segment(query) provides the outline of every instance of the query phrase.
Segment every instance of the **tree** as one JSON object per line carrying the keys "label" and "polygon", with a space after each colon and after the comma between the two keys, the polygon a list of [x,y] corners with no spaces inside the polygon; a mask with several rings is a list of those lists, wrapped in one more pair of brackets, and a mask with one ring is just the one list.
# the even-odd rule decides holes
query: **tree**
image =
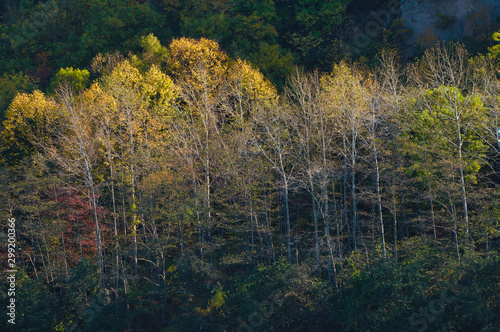
{"label": "tree", "polygon": [[387,114],[384,114],[384,110],[382,104],[383,92],[377,81],[369,78],[366,84],[366,90],[365,99],[369,109],[370,114],[364,119],[365,121],[366,135],[361,137],[361,138],[371,152],[373,158],[373,162],[372,166],[375,172],[375,191],[377,203],[379,223],[383,257],[384,261],[386,260],[386,253],[385,232],[382,207],[381,180],[381,171],[380,162],[383,152],[383,142],[386,141],[387,136],[387,129],[386,124],[387,118]]}
{"label": "tree", "polygon": [[[112,131],[120,147],[122,161],[127,168],[128,185],[130,190],[130,196],[129,209],[132,219],[131,223],[134,247],[134,266],[135,274],[138,275],[138,259],[137,226],[141,224],[144,231],[145,221],[139,218],[140,208],[137,204],[137,178],[141,176],[139,166],[146,163],[152,157],[161,153],[162,148],[167,142],[169,133],[167,131],[167,120],[172,114],[172,104],[177,95],[177,91],[171,79],[161,71],[154,63],[143,74],[128,59],[117,63],[103,79],[103,90],[113,101],[116,112],[114,118],[118,125],[108,121],[108,125],[113,125],[117,127],[106,129]],[[138,158],[142,153],[147,158]]]}
{"label": "tree", "polygon": [[301,62],[306,68],[311,69],[315,67],[319,67],[324,70],[330,70],[332,62],[340,60],[335,58],[335,54],[339,53],[340,46],[338,43],[337,34],[344,20],[346,9],[351,0],[330,0],[326,1],[310,0],[301,0],[294,3],[295,15],[295,20],[296,27],[291,35],[291,42],[301,55]]}
{"label": "tree", "polygon": [[[417,105],[421,109],[416,112],[414,126],[411,130],[412,139],[417,143],[409,148],[413,151],[419,151],[419,162],[415,166],[425,173],[430,171],[431,177],[427,180],[448,178],[444,183],[444,190],[448,191],[448,195],[453,205],[454,187],[458,185],[462,198],[464,218],[464,234],[469,242],[469,229],[467,203],[468,196],[466,186],[477,181],[477,173],[482,166],[487,148],[478,134],[481,130],[482,124],[486,119],[486,110],[478,96],[465,96],[455,88],[443,86],[432,90],[428,90]],[[454,229],[457,254],[459,249],[457,224],[455,222]],[[453,95],[453,104],[448,103]],[[458,175],[459,183],[454,182]],[[450,212],[454,213],[453,206]]]}
{"label": "tree", "polygon": [[17,163],[23,158],[28,156],[35,151],[39,150],[39,144],[48,144],[51,139],[51,131],[50,127],[51,123],[56,117],[55,111],[57,107],[56,103],[47,97],[38,90],[36,90],[32,93],[21,93],[16,96],[8,108],[3,124],[2,137],[3,163]]}
{"label": "tree", "polygon": [[473,74],[473,67],[468,61],[468,53],[461,44],[452,44],[443,46],[439,45],[426,51],[423,59],[420,83],[424,86],[436,89],[433,93],[425,93],[424,101],[431,104],[426,108],[431,109],[440,104],[452,114],[444,112],[444,115],[453,121],[454,131],[454,138],[444,135],[443,138],[449,140],[450,145],[455,147],[461,192],[464,223],[466,237],[469,242],[469,217],[465,174],[466,160],[462,155],[466,142],[465,138],[473,128],[473,121],[478,120],[481,115],[481,107],[476,95],[477,83],[476,78]]}
{"label": "tree", "polygon": [[68,68],[62,68],[57,72],[50,85],[52,90],[56,89],[58,86],[64,82],[68,82],[73,88],[76,92],[80,92],[88,86],[89,82],[89,78],[90,74],[88,70],[73,69],[73,66]]}
{"label": "tree", "polygon": [[65,173],[74,175],[82,181],[88,191],[87,194],[92,206],[95,231],[95,236],[97,247],[97,257],[100,274],[102,279],[104,272],[104,266],[101,227],[98,214],[97,198],[98,194],[95,181],[94,170],[96,166],[97,152],[98,146],[94,137],[96,129],[93,122],[93,115],[88,113],[86,107],[74,94],[69,85],[63,85],[58,89],[57,96],[59,104],[56,110],[57,119],[51,123],[52,133],[56,138],[54,142],[43,147],[53,161],[54,160]]}
{"label": "tree", "polygon": [[292,153],[294,146],[295,130],[290,125],[291,118],[283,106],[274,103],[269,105],[264,105],[254,113],[254,120],[255,124],[252,144],[259,150],[275,172],[279,175],[284,203],[285,225],[286,229],[285,232],[287,251],[287,257],[290,264],[291,262],[291,237],[290,214],[290,191],[292,183],[292,175],[299,159]]}
{"label": "tree", "polygon": [[[500,44],[496,43],[498,44],[493,46],[489,48],[488,47],[489,52],[489,56],[497,60],[499,60],[500,58]],[[493,33],[493,40],[497,42],[500,42],[500,31]]]}
{"label": "tree", "polygon": [[286,91],[290,106],[293,111],[291,124],[296,130],[299,149],[296,150],[297,158],[301,161],[298,168],[297,180],[311,196],[314,228],[314,236],[316,259],[316,264],[320,265],[320,246],[319,229],[319,219],[322,218],[324,222],[324,238],[327,244],[327,256],[328,274],[330,281],[333,267],[335,282],[337,287],[337,278],[335,264],[333,257],[333,248],[331,232],[328,191],[328,186],[332,173],[332,164],[328,157],[333,151],[333,138],[334,134],[332,130],[333,125],[331,117],[327,112],[326,101],[327,97],[321,83],[321,79],[318,72],[307,74],[297,71],[295,75],[289,78],[289,86]]}
{"label": "tree", "polygon": [[[400,151],[401,145],[400,137],[402,124],[405,120],[401,113],[409,101],[412,92],[404,88],[403,79],[404,68],[402,68],[396,51],[391,51],[385,51],[381,52],[379,58],[380,62],[380,66],[377,72],[377,78],[381,87],[383,95],[384,106],[389,114],[390,131],[389,136],[390,140],[388,150],[391,155],[392,159],[388,168],[389,168],[392,198],[389,204],[393,217],[393,236],[394,258],[397,262],[397,245],[398,241],[397,236],[398,214],[397,197],[397,191],[398,181],[402,181],[402,160]],[[430,200],[433,229],[435,234],[434,210],[433,207],[432,194],[430,194]]]}
{"label": "tree", "polygon": [[277,23],[281,19],[277,16],[275,1],[250,1],[244,2],[231,0],[227,1],[212,0],[201,3],[194,1],[184,1],[180,6],[180,31],[181,35],[193,38],[207,38],[217,41],[222,48],[233,58],[239,58],[249,61],[259,68],[261,72],[275,84],[281,87],[287,76],[293,69],[293,54],[288,50],[284,49],[278,41]]}
{"label": "tree", "polygon": [[[361,83],[361,75],[356,69],[350,68],[345,62],[335,66],[331,75],[325,77],[323,83],[327,94],[329,111],[334,120],[337,132],[342,140],[341,153],[344,164],[344,186],[349,189],[351,198],[351,218],[350,223],[351,241],[353,249],[357,250],[358,215],[357,182],[356,176],[358,171],[357,167],[357,163],[359,159],[359,142],[363,129],[363,125],[368,112],[368,106],[364,98],[366,92]],[[346,222],[349,226],[347,219],[346,213]]]}
{"label": "tree", "polygon": [[17,94],[22,92],[27,93],[31,93],[35,89],[35,85],[32,79],[25,75],[21,73],[18,73],[9,75],[5,74],[0,78],[0,122],[3,122],[7,110],[9,105]]}

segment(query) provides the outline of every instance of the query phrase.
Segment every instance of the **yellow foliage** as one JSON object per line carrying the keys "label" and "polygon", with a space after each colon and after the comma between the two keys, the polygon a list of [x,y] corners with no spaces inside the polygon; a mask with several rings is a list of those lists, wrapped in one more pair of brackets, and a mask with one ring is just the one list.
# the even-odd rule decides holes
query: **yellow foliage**
{"label": "yellow foliage", "polygon": [[428,48],[434,45],[438,42],[439,38],[435,31],[436,30],[432,27],[428,27],[422,36],[417,36],[417,40],[420,45],[425,48]]}
{"label": "yellow foliage", "polygon": [[141,87],[141,93],[148,103],[151,109],[157,112],[167,112],[173,102],[178,95],[178,90],[169,76],[163,73],[156,65],[152,65],[148,71],[145,74],[142,80]]}
{"label": "yellow foliage", "polygon": [[212,309],[220,310],[226,301],[227,297],[226,293],[223,290],[222,286],[218,284],[218,287],[213,291],[214,295],[209,304],[209,308]]}
{"label": "yellow foliage", "polygon": [[344,121],[354,122],[363,116],[367,106],[365,99],[367,92],[362,83],[363,79],[360,73],[348,66],[344,61],[339,64],[335,64],[332,74],[322,77],[322,87],[325,94],[325,99],[329,104],[329,108],[333,116],[338,116],[345,119]]}
{"label": "yellow foliage", "polygon": [[169,47],[170,54],[167,60],[167,66],[170,74],[177,78],[180,78],[190,84],[205,84],[211,86],[216,86],[223,78],[228,67],[229,58],[220,48],[218,44],[214,41],[203,38],[197,40],[183,37],[172,41]]}
{"label": "yellow foliage", "polygon": [[120,62],[105,79],[106,85],[110,88],[116,90],[120,88],[135,90],[139,87],[141,80],[141,75],[138,69],[128,60],[123,60],[125,61]]}
{"label": "yellow foliage", "polygon": [[254,68],[246,61],[238,59],[232,69],[230,74],[232,82],[238,82],[241,86],[242,92],[250,99],[271,102],[277,101],[278,95],[276,88],[265,78],[261,72]]}
{"label": "yellow foliage", "polygon": [[238,59],[232,62],[215,41],[204,39],[197,40],[186,38],[173,40],[169,47],[169,56],[167,60],[167,66],[168,70],[180,85],[179,93],[185,102],[191,114],[196,118],[201,115],[207,117],[208,113],[221,108],[225,110],[219,114],[227,113],[237,115],[243,120],[243,114],[254,108],[254,103],[275,104],[278,100],[276,88],[256,69],[251,66],[248,62]]}
{"label": "yellow foliage", "polygon": [[205,309],[198,307],[195,310],[200,314],[204,316],[208,316],[209,315],[214,311],[219,311],[225,303],[227,299],[227,295],[223,290],[222,286],[219,284],[216,289],[212,290],[213,296],[211,300],[210,298],[207,308]]}
{"label": "yellow foliage", "polygon": [[40,143],[44,143],[50,140],[49,126],[56,118],[56,113],[57,105],[53,100],[49,99],[41,92],[37,90],[32,93],[21,93],[16,96],[11,103],[6,113],[4,123],[3,121],[2,142],[5,148],[10,149],[21,155],[32,150],[35,142]]}
{"label": "yellow foliage", "polygon": [[156,145],[164,143],[166,133],[166,126],[171,114],[173,104],[179,93],[171,78],[165,74],[154,64],[143,74],[128,60],[124,60],[116,65],[109,75],[103,77],[103,85],[102,89],[113,99],[117,109],[117,122],[122,123],[128,132],[127,136],[131,133],[136,141],[147,140],[150,147],[154,148]]}
{"label": "yellow foliage", "polygon": [[116,113],[117,105],[116,100],[110,95],[105,92],[98,83],[94,83],[91,87],[84,91],[81,97],[82,102],[86,104],[90,112],[91,112],[98,116],[104,116],[108,119],[107,124],[110,125],[109,120],[111,120],[111,116]]}

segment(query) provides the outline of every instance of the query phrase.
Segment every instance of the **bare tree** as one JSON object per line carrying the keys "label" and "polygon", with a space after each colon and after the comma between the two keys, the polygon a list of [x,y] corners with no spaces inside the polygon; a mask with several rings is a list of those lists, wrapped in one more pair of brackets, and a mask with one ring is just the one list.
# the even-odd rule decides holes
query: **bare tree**
{"label": "bare tree", "polygon": [[386,260],[386,248],[384,223],[382,209],[381,178],[381,172],[380,161],[382,150],[382,142],[386,141],[387,137],[385,123],[387,119],[385,114],[383,114],[384,109],[382,103],[383,93],[376,80],[369,80],[366,84],[366,94],[364,95],[369,109],[369,115],[364,119],[365,121],[366,134],[360,137],[371,152],[373,160],[373,166],[375,173],[375,189],[378,213],[378,220],[380,227],[380,232],[382,247],[383,259]]}
{"label": "bare tree", "polygon": [[[358,213],[358,205],[357,189],[358,182],[356,175],[358,170],[357,163],[359,159],[359,149],[360,137],[364,128],[363,124],[368,113],[368,108],[364,98],[365,91],[362,85],[362,79],[360,74],[355,68],[350,68],[347,64],[343,63],[336,66],[332,75],[326,78],[325,83],[326,84],[325,91],[328,95],[328,107],[333,117],[337,133],[340,137],[342,141],[342,148],[339,149],[344,161],[344,183],[346,189],[350,191],[351,203],[350,201],[351,218],[350,223],[351,241],[353,249],[357,251]],[[347,195],[343,196],[347,199]]]}
{"label": "bare tree", "polygon": [[276,103],[267,105],[264,104],[254,112],[254,121],[255,125],[253,134],[252,145],[258,148],[263,157],[267,160],[274,171],[276,171],[280,178],[282,194],[285,206],[286,241],[288,262],[291,262],[291,252],[290,203],[290,193],[292,182],[292,176],[298,160],[295,154],[292,153],[294,148],[294,141],[296,133],[290,124],[291,118],[285,107]]}
{"label": "bare tree", "polygon": [[327,187],[330,179],[331,171],[329,156],[331,152],[333,131],[331,129],[331,117],[327,114],[320,76],[317,72],[307,74],[297,71],[289,80],[289,87],[287,92],[289,107],[293,112],[293,119],[291,123],[297,134],[297,148],[295,152],[301,161],[296,180],[308,191],[311,196],[314,230],[314,248],[316,259],[316,265],[320,264],[321,243],[319,233],[319,219],[322,218],[324,222],[324,238],[327,244],[328,268],[328,274],[331,281],[332,267],[336,284],[336,273],[330,231],[330,218],[328,192]]}
{"label": "bare tree", "polygon": [[97,192],[96,185],[93,174],[95,165],[96,164],[98,144],[94,137],[95,133],[95,129],[92,116],[83,103],[79,101],[69,85],[65,84],[60,87],[57,92],[57,99],[60,105],[58,112],[57,122],[53,124],[53,128],[56,141],[54,145],[45,147],[51,159],[57,162],[64,172],[81,180],[85,185],[88,190],[88,196],[92,206],[95,229],[98,262],[101,278],[104,272],[103,259],[103,253],[97,203]]}
{"label": "bare tree", "polygon": [[[469,56],[465,47],[459,44],[452,44],[444,46],[440,45],[426,51],[423,60],[423,69],[420,74],[420,78],[419,82],[423,88],[427,89],[431,88],[440,89],[444,98],[443,102],[452,112],[450,119],[454,122],[455,128],[455,136],[454,141],[450,139],[449,143],[454,146],[458,155],[458,169],[462,200],[463,214],[466,237],[469,241],[469,218],[467,198],[467,192],[465,180],[463,151],[464,141],[464,131],[471,130],[470,125],[470,120],[466,120],[466,114],[468,113],[476,91],[476,83],[471,79],[474,77],[468,62]],[[462,99],[462,92],[466,92],[465,98]],[[433,102],[427,98],[426,102]],[[452,89],[446,89],[442,87],[449,87]]]}

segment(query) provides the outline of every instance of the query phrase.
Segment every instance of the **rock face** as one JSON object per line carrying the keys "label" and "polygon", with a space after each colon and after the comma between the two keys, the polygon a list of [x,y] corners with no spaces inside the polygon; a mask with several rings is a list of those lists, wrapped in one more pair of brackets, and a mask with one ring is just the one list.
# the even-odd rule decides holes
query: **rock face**
{"label": "rock face", "polygon": [[498,27],[498,22],[500,18],[500,1],[496,0],[401,0],[401,16],[405,21],[406,26],[412,28],[414,33],[412,37],[408,38],[407,42],[410,47],[418,45],[428,46],[438,40],[460,40],[465,37],[474,37],[476,33],[483,32],[492,28]]}

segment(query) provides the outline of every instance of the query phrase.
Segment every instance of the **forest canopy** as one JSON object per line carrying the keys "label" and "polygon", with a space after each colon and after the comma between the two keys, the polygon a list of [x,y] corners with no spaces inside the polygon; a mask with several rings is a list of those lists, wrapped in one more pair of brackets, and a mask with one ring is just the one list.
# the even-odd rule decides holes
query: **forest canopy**
{"label": "forest canopy", "polygon": [[[16,221],[17,302],[16,327],[24,331],[414,331],[437,330],[494,331],[499,319],[497,307],[499,219],[499,142],[498,45],[483,54],[474,54],[463,43],[435,43],[412,61],[404,62],[396,44],[372,45],[373,57],[356,59],[337,53],[339,34],[356,4],[348,1],[96,1],[6,1],[1,39],[21,31],[14,53],[2,47],[0,107],[4,107],[0,136],[0,218]],[[22,17],[28,17],[34,29],[27,38]],[[2,245],[2,258],[9,255]]]}

